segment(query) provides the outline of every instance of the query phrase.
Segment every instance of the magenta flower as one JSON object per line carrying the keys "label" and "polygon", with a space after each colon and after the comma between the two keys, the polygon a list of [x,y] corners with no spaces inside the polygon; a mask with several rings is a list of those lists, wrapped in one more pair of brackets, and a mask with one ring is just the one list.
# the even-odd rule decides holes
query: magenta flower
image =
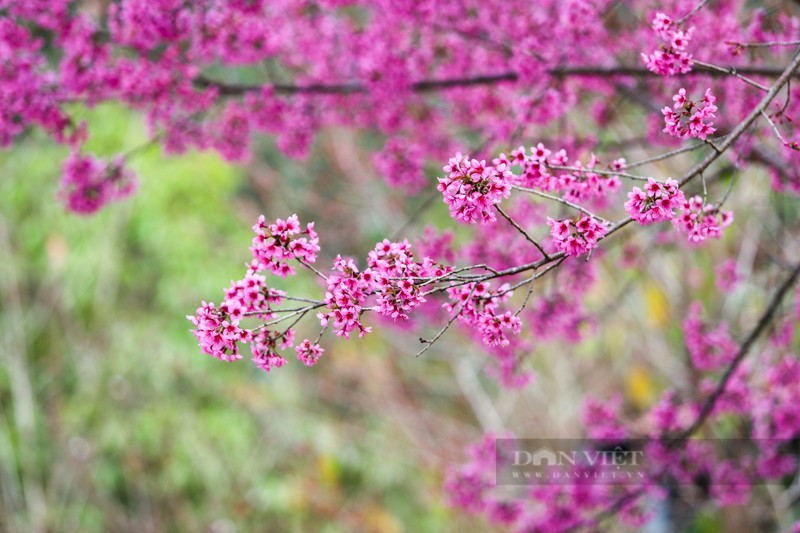
{"label": "magenta flower", "polygon": [[547,217],[547,223],[551,228],[551,232],[556,248],[568,255],[576,257],[587,253],[596,247],[597,243],[607,232],[606,225],[587,215],[574,219],[557,220]]}
{"label": "magenta flower", "polygon": [[673,108],[665,107],[661,110],[665,121],[665,127],[663,131],[675,137],[682,138],[697,138],[704,140],[716,131],[711,120],[715,117],[715,113],[718,109],[715,104],[716,98],[711,94],[710,89],[707,89],[703,98],[699,103],[691,100],[687,100],[684,89],[680,89],[678,94],[673,97],[674,103]]}
{"label": "magenta flower", "polygon": [[661,48],[649,54],[642,53],[641,56],[649,70],[657,74],[668,76],[685,73],[691,71],[692,65],[692,56],[685,50],[690,43],[694,27],[687,30],[680,30],[677,25],[667,16],[663,13],[657,13],[652,22],[652,28],[658,35],[662,42]]}
{"label": "magenta flower", "polygon": [[624,206],[626,211],[631,217],[642,225],[647,225],[673,219],[674,215],[674,210],[683,206],[685,199],[683,192],[679,189],[677,181],[669,177],[663,184],[651,178],[649,178],[644,190],[636,186],[628,194],[629,199]]}
{"label": "magenta flower", "polygon": [[443,169],[447,176],[439,179],[438,189],[443,195],[444,201],[448,204],[451,216],[458,221],[469,224],[485,224],[493,222],[497,219],[491,207],[510,196],[512,175],[505,162],[495,166],[487,166],[485,161],[479,161],[457,153]]}

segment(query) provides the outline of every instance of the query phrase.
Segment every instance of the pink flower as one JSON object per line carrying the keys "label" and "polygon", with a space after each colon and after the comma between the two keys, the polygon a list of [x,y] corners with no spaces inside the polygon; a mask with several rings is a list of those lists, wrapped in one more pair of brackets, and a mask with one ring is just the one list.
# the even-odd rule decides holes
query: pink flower
{"label": "pink flower", "polygon": [[457,153],[443,169],[447,176],[439,179],[439,184],[437,188],[443,195],[444,201],[448,204],[451,216],[461,222],[469,224],[487,224],[496,220],[492,206],[509,197],[511,189],[512,174],[504,162],[496,166],[487,166],[485,161],[479,161]]}
{"label": "pink flower", "polygon": [[741,278],[737,272],[737,263],[735,259],[728,259],[719,265],[715,270],[716,285],[721,292],[728,293],[734,290],[737,285],[741,282]]}
{"label": "pink flower", "polygon": [[74,213],[83,214],[92,214],[100,209],[109,202],[121,200],[132,194],[136,187],[136,177],[130,170],[125,167],[122,158],[109,162],[90,156],[82,156],[74,151],[64,163],[61,185],[58,195],[65,203],[67,208]]}
{"label": "pink flower", "polygon": [[360,272],[353,261],[338,256],[334,262],[334,274],[327,276],[327,290],[324,301],[329,312],[316,314],[324,328],[329,325],[331,319],[333,319],[333,327],[337,336],[348,338],[353,331],[358,330],[359,338],[372,330],[361,323],[362,307],[371,291],[371,285],[365,278],[365,274],[369,279],[369,274]]}
{"label": "pink flower", "polygon": [[685,201],[684,193],[679,189],[677,181],[669,177],[663,184],[649,177],[644,191],[638,187],[634,187],[628,195],[629,200],[625,204],[625,210],[631,217],[642,225],[647,225],[673,219],[674,215],[674,209],[682,207]]}
{"label": "pink flower", "polygon": [[702,100],[698,102],[686,99],[685,89],[681,89],[673,98],[674,102],[674,110],[668,107],[663,107],[662,112],[664,116],[665,124],[663,131],[675,137],[682,138],[697,138],[704,140],[716,131],[710,119],[715,118],[715,112],[719,109],[713,104],[716,100],[708,88]]}
{"label": "pink flower", "polygon": [[570,256],[579,256],[587,253],[596,247],[597,243],[607,232],[606,225],[587,215],[574,219],[556,220],[548,217],[547,223],[551,228],[551,235],[557,248]]}
{"label": "pink flower", "polygon": [[724,211],[710,204],[706,204],[700,196],[695,196],[684,201],[682,205],[683,211],[679,216],[673,219],[673,225],[681,232],[686,233],[689,241],[694,243],[698,243],[710,238],[716,239],[720,237],[723,229],[730,225],[733,220],[733,213],[729,211]]}
{"label": "pink flower", "polygon": [[368,280],[377,294],[378,313],[396,320],[407,320],[409,313],[426,301],[417,282],[429,278],[440,277],[451,270],[437,263],[425,256],[421,262],[415,261],[410,245],[407,241],[399,242],[391,242],[386,239],[376,245],[368,255],[369,270],[365,274],[369,276]]}
{"label": "pink flower", "polygon": [[652,22],[652,28],[659,36],[662,42],[661,48],[649,54],[642,53],[641,55],[648,69],[653,72],[665,76],[671,76],[677,74],[681,74],[691,71],[692,65],[692,55],[685,51],[690,42],[694,27],[685,31],[679,30],[677,25],[663,13],[657,13]]}
{"label": "pink flower", "polygon": [[732,340],[728,333],[727,324],[723,323],[712,329],[701,320],[702,306],[699,302],[694,302],[690,307],[686,318],[683,323],[683,330],[686,346],[692,363],[698,370],[705,371],[717,370],[730,361],[735,355],[738,349],[737,343]]}
{"label": "pink flower", "polygon": [[292,276],[295,272],[289,261],[296,260],[310,264],[316,262],[316,253],[320,250],[318,236],[314,229],[314,223],[308,223],[302,232],[297,215],[293,215],[285,220],[279,218],[272,224],[267,224],[262,214],[253,229],[256,234],[252,241],[252,245],[250,249],[257,264],[257,271],[265,270],[285,278],[288,274]]}
{"label": "pink flower", "polygon": [[324,349],[319,346],[319,344],[313,343],[309,340],[305,339],[296,347],[297,357],[305,366],[313,366],[324,352]]}
{"label": "pink flower", "polygon": [[672,99],[676,103],[672,106],[676,109],[683,107],[686,102],[686,92],[684,88],[681,88],[676,95],[674,95]]}

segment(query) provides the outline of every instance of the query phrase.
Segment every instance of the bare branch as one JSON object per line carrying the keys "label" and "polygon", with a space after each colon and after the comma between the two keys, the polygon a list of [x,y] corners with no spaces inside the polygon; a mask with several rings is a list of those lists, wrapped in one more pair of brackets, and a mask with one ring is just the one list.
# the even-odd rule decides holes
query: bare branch
{"label": "bare branch", "polygon": [[[699,149],[708,145],[705,143],[699,143],[694,145],[678,149],[656,156],[651,157],[643,160],[625,165],[625,169],[629,169],[638,167],[653,163],[659,162],[673,157]],[[724,137],[721,137],[716,140],[722,139]]]}
{"label": "bare branch", "polygon": [[743,48],[758,48],[771,47],[794,46],[800,45],[800,41],[780,41],[758,42],[745,43],[737,41],[729,40],[724,43],[731,45]]}
{"label": "bare branch", "polygon": [[[259,92],[265,87],[271,88],[273,93],[281,95],[309,94],[349,95],[368,92],[367,86],[357,82],[348,82],[328,84],[322,83],[312,83],[304,85],[286,84],[249,85],[229,83],[209,78],[202,75],[194,79],[194,84],[199,88],[216,88],[221,96],[240,96],[252,92]],[[410,89],[415,92],[428,92],[453,88],[488,85],[502,83],[517,82],[519,77],[516,72],[510,71],[501,73],[459,78],[421,80],[410,84]],[[599,78],[630,77],[661,77],[643,67],[629,66],[598,67],[592,66],[575,66],[573,67],[554,67],[547,72],[552,76],[560,78],[569,77],[595,77]],[[738,74],[771,77],[778,77],[783,71],[776,67],[744,66],[735,68]],[[698,64],[693,70],[680,76],[696,76],[721,77],[733,75],[729,71],[712,69]]]}
{"label": "bare branch", "polygon": [[591,173],[608,176],[617,176],[634,180],[643,181],[647,181],[648,177],[626,173],[621,171],[602,170],[583,168],[569,166],[551,165],[546,166],[551,169],[569,171],[583,173]]}
{"label": "bare branch", "polygon": [[788,144],[784,137],[780,132],[776,125],[766,113],[762,109],[761,114],[767,121],[773,130],[778,139],[785,145]]}
{"label": "bare branch", "polygon": [[695,421],[688,427],[673,437],[665,440],[671,443],[679,442],[688,438],[696,432],[704,423],[715,407],[716,403],[725,391],[726,386],[756,341],[764,332],[773,320],[778,309],[785,295],[792,287],[800,276],[800,264],[798,264],[774,294],[755,327],[741,344],[736,355],[728,365],[724,374],[713,391],[705,400]]}
{"label": "bare branch", "polygon": [[728,74],[737,78],[752,86],[757,88],[762,91],[767,92],[769,88],[755,81],[740,74],[734,66],[727,69],[711,64],[700,61],[696,59],[692,59],[693,64],[702,66],[715,71]]}
{"label": "bare branch", "polygon": [[545,258],[549,257],[549,255],[540,244],[536,241],[515,221],[499,207],[499,205],[495,204],[495,208],[501,215],[504,218],[516,229],[531,243],[536,247]]}
{"label": "bare branch", "polygon": [[692,9],[689,13],[680,19],[679,18],[674,24],[681,25],[685,23],[685,22],[706,6],[711,0],[702,0],[699,4]]}
{"label": "bare branch", "polygon": [[427,340],[420,337],[420,342],[425,343],[425,347],[420,350],[415,356],[418,357],[425,353],[449,328],[456,319],[463,311],[470,300],[478,284],[479,283],[475,283],[469,293],[467,297],[461,304],[459,308],[448,321],[444,327],[440,330],[432,340]]}
{"label": "bare branch", "polygon": [[595,219],[604,224],[608,224],[610,222],[579,205],[559,197],[552,195],[533,189],[520,186],[513,186],[513,189],[528,193],[561,203],[565,205],[581,212]]}

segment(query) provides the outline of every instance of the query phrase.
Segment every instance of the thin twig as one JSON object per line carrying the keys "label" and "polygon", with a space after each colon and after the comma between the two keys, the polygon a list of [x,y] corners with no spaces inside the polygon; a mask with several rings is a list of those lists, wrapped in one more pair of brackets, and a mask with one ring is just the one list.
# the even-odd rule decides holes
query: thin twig
{"label": "thin twig", "polygon": [[546,259],[549,255],[541,245],[536,241],[515,221],[496,204],[495,203],[495,208],[501,215],[504,218],[516,229],[524,236],[526,240],[533,244],[540,252]]}
{"label": "thin twig", "polygon": [[675,22],[675,24],[680,26],[693,16],[709,3],[710,0],[703,0],[686,15],[680,19]]}
{"label": "thin twig", "polygon": [[696,59],[692,59],[693,64],[702,66],[715,71],[729,74],[762,91],[767,92],[769,88],[755,81],[740,74],[735,67],[726,68],[703,62]]}
{"label": "thin twig", "polygon": [[463,311],[470,300],[478,284],[479,283],[475,283],[469,293],[467,297],[461,304],[459,308],[448,321],[444,327],[440,330],[432,340],[427,340],[420,337],[420,342],[425,343],[425,347],[420,350],[415,357],[419,357],[427,351],[449,328],[456,319]]}
{"label": "thin twig", "polygon": [[551,169],[585,173],[592,173],[600,175],[613,176],[617,176],[634,180],[643,181],[648,181],[648,177],[626,173],[626,172],[606,170],[602,170],[565,166],[548,164],[547,167]]}
{"label": "thin twig", "polygon": [[595,219],[604,224],[608,224],[610,222],[579,205],[559,197],[552,195],[533,189],[514,185],[513,189],[528,193],[561,203],[567,206],[577,210]]}
{"label": "thin twig", "polygon": [[[706,146],[706,143],[699,143],[694,145],[678,149],[656,156],[644,159],[634,163],[626,164],[624,168],[627,169],[635,168],[641,166],[662,161],[678,155],[693,151]],[[715,140],[720,140],[725,137],[720,137]]]}
{"label": "thin twig", "polygon": [[290,296],[289,295],[285,295],[280,297],[283,299],[297,301],[314,304],[324,304],[324,302],[319,300],[310,299],[306,298]]}
{"label": "thin twig", "polygon": [[307,268],[313,271],[316,275],[322,279],[327,282],[328,281],[328,277],[322,273],[310,264],[304,260],[299,258],[297,258],[300,263]]}
{"label": "thin twig", "polygon": [[328,323],[326,323],[326,325],[322,327],[318,335],[318,336],[314,342],[314,344],[319,344],[320,341],[324,333],[327,331],[328,327]]}
{"label": "thin twig", "polygon": [[736,173],[734,172],[731,177],[730,182],[726,191],[722,199],[717,205],[715,209],[720,209],[726,202],[733,189],[734,184],[736,179]]}
{"label": "thin twig", "polygon": [[533,291],[534,285],[536,278],[536,272],[525,282],[530,284],[529,288],[523,301],[520,307],[514,314],[515,317],[519,316],[522,312],[526,306],[528,302]]}
{"label": "thin twig", "polygon": [[724,42],[727,44],[732,45],[744,48],[759,48],[768,47],[789,46],[793,46],[800,45],[800,40],[796,41],[780,41],[758,42],[754,42],[746,43],[732,40],[728,40]]}
{"label": "thin twig", "polygon": [[415,210],[399,228],[394,233],[391,238],[392,241],[396,241],[405,231],[409,227],[415,222],[417,218],[423,214],[433,203],[436,198],[441,194],[438,190],[434,189],[429,195]]}
{"label": "thin twig", "polygon": [[269,309],[247,312],[243,313],[243,316],[251,316],[266,315],[282,313],[286,313],[305,310],[306,306],[301,308],[277,309]]}
{"label": "thin twig", "polygon": [[788,144],[784,137],[780,132],[776,125],[767,114],[762,109],[761,114],[767,121],[778,138],[784,145]]}
{"label": "thin twig", "polygon": [[291,318],[298,315],[304,315],[313,310],[324,306],[324,303],[320,303],[318,304],[312,305],[302,308],[283,316],[264,323],[257,327],[252,331],[257,331],[266,327],[282,322]]}
{"label": "thin twig", "polygon": [[[449,279],[453,275],[470,270],[479,269],[483,269],[495,274],[499,272],[485,264],[478,264],[459,268],[437,277],[429,278],[416,278],[423,282],[419,286],[424,286],[433,283]],[[401,280],[406,278],[397,278]],[[394,279],[393,277],[388,279]]]}
{"label": "thin twig", "polygon": [[281,334],[279,334],[277,338],[284,338],[287,334],[290,329],[295,326],[298,322],[304,318],[305,314],[305,313],[296,318],[292,323],[287,326]]}

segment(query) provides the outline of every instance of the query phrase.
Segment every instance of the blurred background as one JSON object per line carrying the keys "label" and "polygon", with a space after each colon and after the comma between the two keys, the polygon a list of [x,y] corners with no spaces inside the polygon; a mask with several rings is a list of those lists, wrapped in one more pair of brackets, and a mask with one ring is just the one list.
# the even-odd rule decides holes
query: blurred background
{"label": "blurred background", "polygon": [[[317,226],[326,250],[365,255],[378,237],[403,225],[405,205],[392,197],[355,150],[356,140],[338,131],[335,150],[329,136],[319,139],[318,157],[301,165],[292,163],[265,144],[250,167],[230,167],[212,154],[192,154],[178,158],[163,157],[158,146],[144,147],[146,129],[139,118],[108,105],[84,114],[94,132],[88,149],[105,155],[135,150],[131,163],[141,176],[138,195],[88,218],[67,214],[54,196],[65,151],[35,133],[11,151],[0,153],[0,353],[0,531],[154,531],[439,531],[459,525],[457,516],[446,507],[440,490],[445,464],[458,460],[463,445],[480,434],[446,362],[413,360],[414,344],[394,345],[377,335],[353,342],[328,344],[324,359],[311,370],[292,364],[266,375],[245,359],[238,364],[223,364],[200,353],[186,317],[205,299],[218,301],[230,280],[243,277],[253,225],[260,212],[273,219],[298,212],[303,220],[326,220]],[[294,293],[318,296],[315,281],[299,276],[277,285]]]}
{"label": "blurred background", "polygon": [[[204,299],[218,302],[230,280],[242,278],[255,219],[262,213],[269,219],[298,213],[302,222],[317,220],[326,266],[337,252],[363,258],[377,240],[401,232],[404,237],[419,235],[427,224],[452,227],[442,202],[427,189],[413,199],[388,188],[375,173],[365,147],[376,141],[345,131],[329,131],[318,139],[310,161],[290,162],[263,138],[249,166],[229,166],[210,153],[168,158],[146,143],[145,127],[139,118],[110,105],[82,112],[93,134],[87,149],[101,155],[135,151],[130,164],[141,175],[139,193],[90,217],[69,216],[54,196],[65,150],[35,133],[0,158],[0,532],[205,531],[220,533],[248,531],[480,531],[492,528],[448,509],[441,487],[446,467],[463,460],[463,447],[486,432],[511,428],[520,436],[572,437],[581,435],[580,400],[586,392],[604,400],[618,394],[631,418],[650,407],[665,386],[690,382],[679,327],[692,298],[705,299],[709,315],[749,324],[763,307],[764,285],[780,276],[781,263],[796,247],[790,236],[798,221],[793,204],[765,188],[766,176],[755,171],[744,175],[730,204],[738,218],[725,237],[696,252],[668,244],[656,228],[641,228],[609,243],[606,251],[595,255],[599,282],[588,300],[598,334],[577,345],[537,342],[524,366],[537,370],[537,381],[521,391],[503,391],[481,371],[487,362],[479,347],[454,333],[417,360],[417,336],[384,330],[350,342],[325,341],[326,354],[313,369],[294,362],[267,375],[246,361],[227,365],[200,353],[186,319]],[[696,531],[719,531],[737,512],[696,509]],[[730,256],[743,282],[734,291],[719,292],[714,271]],[[309,276],[272,281],[294,294],[318,297],[319,288]],[[316,335],[315,324],[305,324],[297,338]],[[695,156],[691,156],[663,169],[666,176]],[[617,267],[621,255],[630,256],[626,270]],[[714,177],[727,185],[729,168]],[[625,138],[626,131],[608,131],[610,138]],[[656,241],[663,244],[660,254],[650,254]]]}

